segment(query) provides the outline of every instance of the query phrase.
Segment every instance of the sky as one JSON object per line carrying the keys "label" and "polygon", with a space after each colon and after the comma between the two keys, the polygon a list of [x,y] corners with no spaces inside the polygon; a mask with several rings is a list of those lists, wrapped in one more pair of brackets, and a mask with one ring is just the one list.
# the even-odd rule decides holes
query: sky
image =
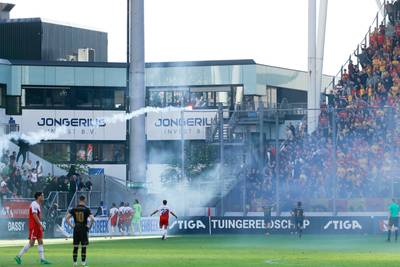
{"label": "sky", "polygon": [[[145,0],[145,62],[238,59],[254,59],[257,63],[302,70],[307,70],[307,27],[308,0]],[[0,0],[2,2],[16,3],[15,7],[11,14],[11,18],[41,17],[50,20],[88,27],[108,32],[108,46],[109,62],[122,62],[126,60],[126,0]],[[329,0],[325,48],[324,74],[334,75],[339,71],[340,67],[363,39],[374,19],[378,10],[376,0]]]}

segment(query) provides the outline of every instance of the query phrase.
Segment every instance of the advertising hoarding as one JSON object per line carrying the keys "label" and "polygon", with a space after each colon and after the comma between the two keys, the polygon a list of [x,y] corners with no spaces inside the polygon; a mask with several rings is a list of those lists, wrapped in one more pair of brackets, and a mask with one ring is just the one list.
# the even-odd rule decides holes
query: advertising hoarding
{"label": "advertising hoarding", "polygon": [[42,131],[55,132],[56,127],[66,126],[67,132],[58,137],[56,140],[126,140],[126,122],[106,123],[104,119],[119,114],[124,114],[124,111],[76,110],[48,110],[24,109],[21,116],[13,116],[17,124],[20,124],[20,132],[24,134],[34,133]]}

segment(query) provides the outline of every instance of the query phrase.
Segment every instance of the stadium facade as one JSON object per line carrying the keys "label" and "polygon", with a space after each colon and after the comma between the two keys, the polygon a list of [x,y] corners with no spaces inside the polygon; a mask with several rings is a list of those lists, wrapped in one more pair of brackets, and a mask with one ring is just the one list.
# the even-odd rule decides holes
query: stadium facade
{"label": "stadium facade", "polygon": [[[82,163],[94,168],[104,169],[106,174],[126,181],[127,175],[128,135],[126,123],[100,124],[95,126],[93,122],[127,111],[127,73],[126,64],[121,63],[72,62],[56,61],[0,60],[1,120],[4,131],[16,130],[26,134],[43,130],[53,132],[56,126],[65,125],[69,131],[55,140],[43,142],[32,147],[30,151],[43,159],[60,163]],[[240,106],[246,106],[243,110],[252,111],[258,110],[260,103],[266,108],[274,108],[283,101],[289,105],[305,108],[307,100],[307,72],[298,71],[259,64],[252,60],[230,60],[223,61],[167,62],[146,64],[146,102],[148,106],[160,107],[173,106],[192,106],[193,110],[183,115],[184,123],[180,123],[182,112],[156,113],[149,113],[146,118],[146,132],[148,147],[148,164],[164,164],[152,151],[159,146],[174,151],[184,139],[189,149],[191,143],[205,143],[209,138],[207,131],[218,112],[220,102],[227,121]],[[266,140],[273,139],[275,123],[265,124]],[[257,122],[253,121],[249,112],[250,121],[244,126],[250,134],[257,131]],[[322,84],[327,85],[331,82],[331,77],[325,76]],[[284,127],[286,122],[280,121],[280,127]],[[300,120],[303,116],[293,118]]]}

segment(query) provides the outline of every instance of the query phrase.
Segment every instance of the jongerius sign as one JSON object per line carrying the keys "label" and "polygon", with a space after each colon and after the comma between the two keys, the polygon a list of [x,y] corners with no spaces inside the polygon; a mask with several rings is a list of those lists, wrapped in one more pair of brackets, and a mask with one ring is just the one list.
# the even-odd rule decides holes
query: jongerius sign
{"label": "jongerius sign", "polygon": [[21,133],[27,134],[37,132],[42,130],[51,132],[55,131],[56,127],[66,126],[68,132],[57,139],[61,140],[126,140],[126,122],[106,123],[103,119],[111,117],[116,114],[124,114],[124,111],[97,111],[80,110],[76,111],[70,110],[30,110],[24,109],[21,116],[13,116],[17,124],[19,124]]}
{"label": "jongerius sign", "polygon": [[182,129],[184,139],[189,140],[206,140],[206,128],[211,126],[213,121],[217,115],[217,111],[213,110],[197,110],[195,111],[184,111],[182,117],[182,112],[170,111],[172,112],[154,113],[148,113],[146,119],[146,128],[147,140],[180,140],[182,137]]}

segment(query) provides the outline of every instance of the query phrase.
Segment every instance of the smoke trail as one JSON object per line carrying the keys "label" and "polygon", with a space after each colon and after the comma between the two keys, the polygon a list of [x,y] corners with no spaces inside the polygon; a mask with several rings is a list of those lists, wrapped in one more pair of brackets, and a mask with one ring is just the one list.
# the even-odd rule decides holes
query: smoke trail
{"label": "smoke trail", "polygon": [[174,111],[178,112],[191,110],[192,109],[188,107],[186,108],[170,107],[172,106],[164,108],[150,107],[148,107],[142,108],[133,112],[124,114],[116,114],[110,117],[103,118],[106,123],[114,123],[126,121],[139,116],[143,115],[147,113],[161,113]]}
{"label": "smoke trail", "polygon": [[[42,141],[52,140],[60,138],[62,135],[66,134],[68,130],[68,126],[59,126],[61,127],[56,127],[54,131],[41,130],[34,132],[30,132],[26,134],[22,133],[12,133],[4,136],[0,138],[0,150],[5,149],[9,146],[9,142],[15,140],[22,140],[26,142],[30,145],[34,145],[39,143]],[[130,113],[122,114],[116,114],[112,116],[104,118],[104,122],[109,124],[113,124],[129,120],[147,113],[159,113],[175,111],[178,112],[186,110],[192,110],[189,108],[167,107],[165,108],[146,107],[137,110]],[[95,127],[99,127],[99,123],[96,125],[92,125]]]}
{"label": "smoke trail", "polygon": [[67,133],[67,128],[66,126],[63,126],[55,128],[54,132],[52,131],[41,130],[36,132],[30,132],[26,134],[14,133],[7,136],[9,140],[17,140],[21,139],[25,141],[31,145],[34,145],[39,143],[42,141],[44,141],[56,139]]}

